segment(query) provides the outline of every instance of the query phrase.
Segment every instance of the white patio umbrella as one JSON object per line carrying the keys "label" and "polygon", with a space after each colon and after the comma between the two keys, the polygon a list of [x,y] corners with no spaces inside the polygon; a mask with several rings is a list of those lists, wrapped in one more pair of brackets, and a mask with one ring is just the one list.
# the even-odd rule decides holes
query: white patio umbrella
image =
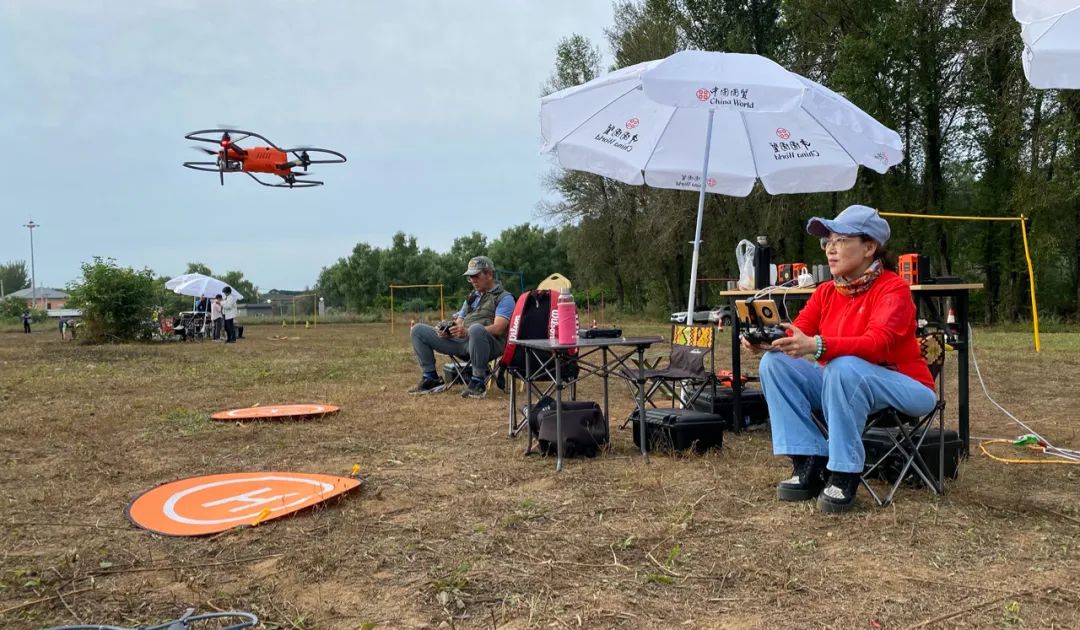
{"label": "white patio umbrella", "polygon": [[881,173],[903,160],[901,137],[836,93],[761,56],[703,51],[682,51],[662,60],[641,63],[544,97],[541,104],[542,152],[555,151],[562,167],[590,172],[630,184],[699,191],[699,196],[687,313],[690,322],[693,316],[705,192],[747,197],[758,179],[770,194],[805,193],[846,190],[854,186],[860,164]]}
{"label": "white patio umbrella", "polygon": [[1022,58],[1025,75],[1033,86],[1040,89],[1080,89],[1080,9],[1080,0],[1013,0],[1013,15],[1021,25],[1021,36],[1025,46]]}
{"label": "white patio umbrella", "polygon": [[[166,282],[165,287],[178,294],[196,297],[213,297],[221,292],[228,284],[218,279],[199,273],[180,275]],[[241,293],[233,287],[233,293],[238,301],[244,299]]]}

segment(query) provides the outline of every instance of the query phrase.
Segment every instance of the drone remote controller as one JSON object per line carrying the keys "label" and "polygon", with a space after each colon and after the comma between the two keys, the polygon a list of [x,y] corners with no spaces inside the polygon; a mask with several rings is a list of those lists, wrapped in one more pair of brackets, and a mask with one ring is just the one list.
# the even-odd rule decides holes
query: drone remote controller
{"label": "drone remote controller", "polygon": [[780,320],[775,302],[770,299],[763,299],[759,300],[749,299],[735,303],[741,325],[744,329],[741,334],[751,345],[768,345],[778,339],[785,337],[787,333],[780,325]]}
{"label": "drone remote controller", "polygon": [[786,332],[782,327],[771,325],[760,327],[751,327],[741,334],[745,338],[753,345],[770,345],[773,341],[786,337]]}

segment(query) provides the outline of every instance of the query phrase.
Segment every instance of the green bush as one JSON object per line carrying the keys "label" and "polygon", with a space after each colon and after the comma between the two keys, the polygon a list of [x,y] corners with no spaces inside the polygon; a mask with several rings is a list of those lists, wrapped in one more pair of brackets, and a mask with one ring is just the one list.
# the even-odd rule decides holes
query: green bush
{"label": "green bush", "polygon": [[0,318],[7,319],[16,319],[21,317],[21,315],[26,308],[26,301],[20,298],[8,296],[0,300]]}
{"label": "green bush", "polygon": [[[27,308],[27,301],[21,298],[8,296],[0,300],[0,319],[6,320],[21,321],[22,314]],[[44,309],[30,309],[31,317],[33,322],[41,322],[47,319],[47,313]]]}
{"label": "green bush", "polygon": [[69,286],[69,307],[82,309],[84,325],[80,335],[83,339],[99,342],[109,340],[119,341],[149,338],[152,331],[152,310],[158,298],[159,291],[151,269],[137,270],[119,267],[114,259],[95,257],[93,263],[83,263],[82,268],[83,278]]}

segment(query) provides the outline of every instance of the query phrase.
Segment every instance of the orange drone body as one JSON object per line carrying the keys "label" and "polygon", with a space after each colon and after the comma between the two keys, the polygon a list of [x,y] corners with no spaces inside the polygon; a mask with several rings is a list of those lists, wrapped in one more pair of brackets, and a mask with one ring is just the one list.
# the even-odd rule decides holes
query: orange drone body
{"label": "orange drone body", "polygon": [[245,149],[242,153],[230,145],[218,152],[219,158],[224,158],[227,151],[229,160],[237,160],[241,163],[240,170],[278,175],[283,177],[291,172],[288,155],[282,150],[269,147],[256,147]]}
{"label": "orange drone body", "polygon": [[[215,162],[203,161],[187,161],[182,165],[190,169],[218,173],[220,184],[224,185],[224,175],[231,173],[244,173],[263,186],[285,188],[321,186],[324,182],[308,179],[313,173],[307,172],[310,164],[333,164],[346,162],[345,156],[337,151],[312,147],[281,148],[266,138],[254,132],[224,128],[196,131],[185,135],[187,139],[216,145],[216,151],[204,146],[195,146],[197,150],[216,158]],[[257,138],[269,146],[243,147],[239,143],[250,138]],[[257,177],[256,173],[280,177],[282,181],[278,183],[268,183]]]}

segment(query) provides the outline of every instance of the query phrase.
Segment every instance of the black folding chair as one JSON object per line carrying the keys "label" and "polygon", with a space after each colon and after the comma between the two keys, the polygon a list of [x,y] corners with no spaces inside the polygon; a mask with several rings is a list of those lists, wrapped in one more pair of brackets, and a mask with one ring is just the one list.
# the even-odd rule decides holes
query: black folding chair
{"label": "black folding chair", "polygon": [[[671,343],[668,366],[645,370],[645,402],[655,408],[659,407],[655,399],[659,393],[670,394],[670,405],[673,409],[678,401],[685,408],[691,408],[696,400],[706,391],[710,391],[712,400],[716,400],[717,379],[715,365],[715,345],[717,329],[712,326],[673,324],[671,331]],[[637,374],[626,371],[628,378],[637,379]],[[621,426],[627,426],[629,419]],[[681,387],[681,393],[676,393]]]}
{"label": "black folding chair", "polygon": [[[473,373],[471,362],[467,356],[446,355],[448,360],[443,367],[444,386],[439,391],[444,391],[458,385],[465,387],[469,385]],[[488,389],[496,376],[498,368],[499,357],[494,357],[488,363],[488,370],[484,385]]]}

